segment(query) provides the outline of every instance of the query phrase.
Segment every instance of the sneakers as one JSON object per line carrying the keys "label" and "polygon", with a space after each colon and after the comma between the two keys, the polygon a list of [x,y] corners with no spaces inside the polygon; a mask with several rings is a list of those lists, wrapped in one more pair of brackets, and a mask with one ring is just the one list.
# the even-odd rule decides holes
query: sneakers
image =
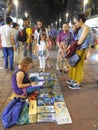
{"label": "sneakers", "polygon": [[69,83],[67,84],[71,85],[75,83],[77,82],[73,80],[67,80],[66,83]]}
{"label": "sneakers", "polygon": [[80,89],[80,85],[76,83],[72,84],[68,86],[70,89]]}

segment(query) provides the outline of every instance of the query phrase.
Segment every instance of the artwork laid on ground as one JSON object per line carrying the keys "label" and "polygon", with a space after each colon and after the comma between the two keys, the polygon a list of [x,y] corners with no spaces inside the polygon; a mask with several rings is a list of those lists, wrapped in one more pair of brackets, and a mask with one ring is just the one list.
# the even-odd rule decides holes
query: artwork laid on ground
{"label": "artwork laid on ground", "polygon": [[[30,75],[30,79],[37,82],[41,86],[37,88],[39,89],[37,90],[35,90],[32,94],[32,92],[30,93],[31,90],[29,90],[29,93],[26,99],[21,99],[25,101],[25,105],[22,110],[17,121],[13,124],[12,125],[16,124],[20,125],[24,124],[29,123],[51,122],[55,122],[59,125],[65,124],[69,124],[72,123],[72,120],[70,116],[69,112],[65,103],[63,95],[60,87],[55,73],[41,72],[42,73],[31,73]],[[4,126],[4,121],[2,118],[2,120]],[[8,127],[3,126],[6,128]]]}

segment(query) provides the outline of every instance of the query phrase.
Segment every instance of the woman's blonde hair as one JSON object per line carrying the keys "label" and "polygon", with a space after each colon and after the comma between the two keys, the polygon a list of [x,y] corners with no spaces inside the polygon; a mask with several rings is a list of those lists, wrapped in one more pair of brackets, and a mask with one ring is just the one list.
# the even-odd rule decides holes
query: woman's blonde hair
{"label": "woman's blonde hair", "polygon": [[30,63],[34,63],[33,62],[32,58],[28,57],[26,57],[24,58],[19,61],[19,65],[24,65],[22,66],[29,65]]}

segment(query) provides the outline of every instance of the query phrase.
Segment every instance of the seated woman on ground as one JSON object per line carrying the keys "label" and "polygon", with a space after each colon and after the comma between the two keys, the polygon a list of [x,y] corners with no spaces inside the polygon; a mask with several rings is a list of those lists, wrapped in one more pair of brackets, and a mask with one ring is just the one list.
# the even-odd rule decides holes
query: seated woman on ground
{"label": "seated woman on ground", "polygon": [[15,72],[12,77],[12,87],[15,93],[19,95],[22,95],[27,96],[27,88],[31,87],[32,87],[33,88],[32,89],[36,90],[36,87],[33,87],[31,86],[34,86],[38,83],[34,82],[33,82],[29,79],[28,72],[32,66],[33,64],[33,62],[31,58],[30,57],[26,57],[22,59],[19,63],[18,68]]}

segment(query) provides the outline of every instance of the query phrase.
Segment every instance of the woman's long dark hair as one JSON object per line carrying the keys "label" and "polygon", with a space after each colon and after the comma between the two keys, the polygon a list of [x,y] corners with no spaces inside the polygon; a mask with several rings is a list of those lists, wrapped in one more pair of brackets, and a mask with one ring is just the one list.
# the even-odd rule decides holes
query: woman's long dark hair
{"label": "woman's long dark hair", "polygon": [[[77,28],[76,26],[76,31],[75,29],[74,34],[78,34],[78,32],[80,28]],[[70,24],[75,26],[75,23],[73,22]]]}
{"label": "woman's long dark hair", "polygon": [[41,29],[41,32],[45,32],[45,30],[46,32],[45,27],[43,23],[41,20],[36,21],[39,22],[41,22],[42,23],[42,27],[40,28],[37,27],[37,32],[39,33]]}

